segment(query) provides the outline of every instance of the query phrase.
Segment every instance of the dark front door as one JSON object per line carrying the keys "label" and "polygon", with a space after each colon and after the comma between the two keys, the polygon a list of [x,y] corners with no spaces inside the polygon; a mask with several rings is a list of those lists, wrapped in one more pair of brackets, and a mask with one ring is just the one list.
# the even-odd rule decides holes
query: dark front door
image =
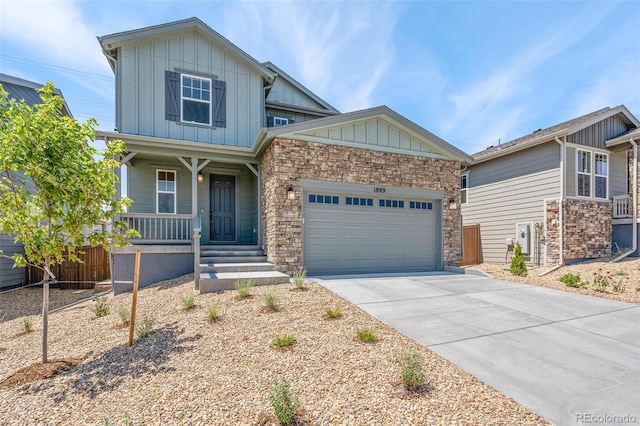
{"label": "dark front door", "polygon": [[210,237],[212,241],[223,241],[236,242],[236,236],[235,187],[235,176],[219,175],[211,175],[211,198],[210,213],[211,217],[210,224],[211,233]]}

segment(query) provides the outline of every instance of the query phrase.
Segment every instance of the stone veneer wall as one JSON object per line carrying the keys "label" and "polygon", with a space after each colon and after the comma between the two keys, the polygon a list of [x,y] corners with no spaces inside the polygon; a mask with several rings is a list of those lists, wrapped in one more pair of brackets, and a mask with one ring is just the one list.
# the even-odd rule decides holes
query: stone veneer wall
{"label": "stone veneer wall", "polygon": [[552,266],[558,265],[560,256],[559,239],[559,214],[558,200],[553,200],[551,201],[546,201],[546,233],[545,237],[546,241],[546,255],[547,265]]}
{"label": "stone veneer wall", "polygon": [[[299,180],[304,179],[434,190],[443,190],[445,200],[454,199],[459,207],[459,188],[460,162],[408,155],[285,139],[275,139],[262,155],[261,161],[263,245],[269,261],[277,265],[278,270],[289,273],[302,266],[302,194]],[[461,256],[461,225],[460,208],[453,210],[446,208],[443,212],[444,265],[458,266]],[[291,184],[296,192],[296,199],[288,200],[286,188]]]}
{"label": "stone veneer wall", "polygon": [[611,254],[612,234],[612,202],[605,202],[574,199],[565,199],[563,206],[564,215],[563,220],[564,260],[601,258]]}

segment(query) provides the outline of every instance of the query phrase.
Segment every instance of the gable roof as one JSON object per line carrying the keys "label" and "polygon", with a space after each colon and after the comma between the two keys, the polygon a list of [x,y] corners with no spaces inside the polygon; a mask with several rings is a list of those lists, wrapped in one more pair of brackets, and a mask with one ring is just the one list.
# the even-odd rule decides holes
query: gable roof
{"label": "gable roof", "polygon": [[225,48],[240,58],[253,68],[269,82],[273,81],[275,76],[272,72],[255,59],[196,17],[186,19],[137,29],[103,36],[97,38],[102,47],[103,53],[107,58],[113,71],[115,72],[115,63],[117,59],[117,48],[123,46],[129,42],[145,38],[153,37],[169,33],[193,30],[197,31],[205,36],[211,41]]}
{"label": "gable roof", "polygon": [[[5,90],[8,92],[9,97],[18,100],[24,100],[26,104],[32,107],[37,104],[41,104],[42,100],[37,90],[42,88],[43,84],[38,83],[16,77],[0,73],[0,82]],[[68,116],[73,117],[62,93],[59,89],[55,89],[55,93],[63,99],[63,113]]]}
{"label": "gable roof", "polygon": [[311,91],[296,80],[280,68],[271,62],[268,61],[263,63],[264,66],[274,72],[277,78],[281,78],[312,99],[322,106],[327,110],[339,113],[339,111],[331,105]]}
{"label": "gable roof", "polygon": [[640,125],[640,123],[628,110],[623,104],[614,108],[605,107],[601,109],[546,128],[537,130],[531,134],[503,143],[497,146],[493,146],[472,155],[476,163],[484,161],[509,154],[553,140],[557,137],[568,135],[576,132],[607,118],[614,116],[618,116],[629,125],[635,127]]}
{"label": "gable roof", "polygon": [[[281,126],[261,129],[254,143],[254,152],[261,153],[274,138],[281,137],[307,141],[325,143],[383,151],[427,156],[457,161],[467,164],[473,163],[473,159],[462,151],[430,132],[414,123],[386,106],[379,106],[373,108]],[[420,151],[412,149],[406,150],[395,149],[388,146],[378,146],[337,139],[317,137],[316,133],[320,131],[328,135],[332,129],[336,130],[345,125],[362,125],[377,119],[397,129],[417,142],[428,147],[430,149]]]}

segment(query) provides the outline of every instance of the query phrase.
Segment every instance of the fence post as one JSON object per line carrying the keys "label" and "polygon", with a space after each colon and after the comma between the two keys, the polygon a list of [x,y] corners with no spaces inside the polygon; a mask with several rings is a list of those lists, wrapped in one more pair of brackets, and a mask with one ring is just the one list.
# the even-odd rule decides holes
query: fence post
{"label": "fence post", "polygon": [[200,270],[200,243],[201,221],[200,216],[196,215],[193,219],[193,241],[192,239],[194,258],[194,276],[195,288],[199,290]]}

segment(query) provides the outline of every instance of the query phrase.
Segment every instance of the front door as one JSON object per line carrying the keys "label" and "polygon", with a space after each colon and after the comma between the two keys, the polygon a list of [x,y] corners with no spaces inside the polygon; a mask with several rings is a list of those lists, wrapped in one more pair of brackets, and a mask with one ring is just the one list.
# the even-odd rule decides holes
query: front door
{"label": "front door", "polygon": [[210,240],[217,241],[236,242],[236,203],[235,176],[219,175],[211,174],[210,205]]}

